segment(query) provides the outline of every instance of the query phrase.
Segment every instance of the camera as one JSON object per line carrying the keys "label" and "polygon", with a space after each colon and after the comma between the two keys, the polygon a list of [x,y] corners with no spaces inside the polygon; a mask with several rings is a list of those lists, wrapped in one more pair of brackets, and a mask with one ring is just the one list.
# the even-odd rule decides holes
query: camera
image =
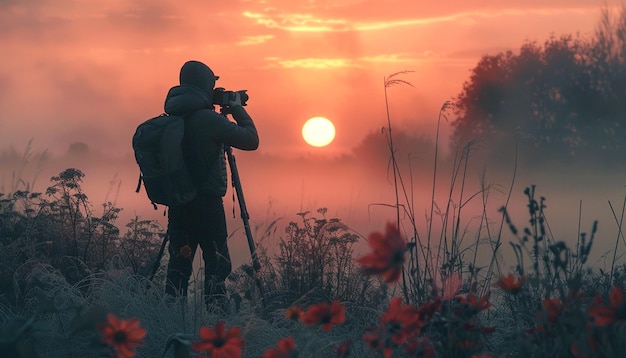
{"label": "camera", "polygon": [[250,97],[246,94],[247,90],[232,91],[228,91],[223,88],[219,87],[214,89],[213,94],[213,99],[212,103],[215,105],[218,105],[222,107],[226,107],[229,106],[229,102],[236,99],[236,93],[240,93],[241,103],[242,106],[246,106],[248,98]]}

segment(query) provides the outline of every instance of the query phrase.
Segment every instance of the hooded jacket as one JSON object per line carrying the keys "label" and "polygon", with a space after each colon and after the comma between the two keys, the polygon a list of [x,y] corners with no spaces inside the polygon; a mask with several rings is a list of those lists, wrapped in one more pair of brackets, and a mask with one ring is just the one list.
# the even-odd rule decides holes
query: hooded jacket
{"label": "hooded jacket", "polygon": [[214,86],[216,78],[212,71],[205,65],[196,61],[188,61],[181,69],[180,80],[181,84],[170,89],[165,100],[165,112],[172,115],[182,115],[185,119],[185,126],[184,151],[186,155],[186,162],[197,189],[202,193],[217,196],[224,196],[227,188],[226,166],[224,152],[224,145],[243,150],[254,150],[258,148],[259,140],[256,128],[251,118],[242,106],[228,106],[228,113],[232,115],[236,123],[232,122],[224,115],[215,112],[212,99]]}

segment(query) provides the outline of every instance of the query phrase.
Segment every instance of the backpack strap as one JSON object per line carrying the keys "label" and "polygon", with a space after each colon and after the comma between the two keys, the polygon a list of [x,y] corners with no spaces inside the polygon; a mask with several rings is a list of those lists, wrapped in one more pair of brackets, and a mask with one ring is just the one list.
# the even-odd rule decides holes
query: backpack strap
{"label": "backpack strap", "polygon": [[137,192],[135,193],[139,193],[140,191],[141,186],[142,182],[142,175],[140,170],[138,178],[138,183],[135,191]]}
{"label": "backpack strap", "polygon": [[[136,189],[136,193],[139,193],[140,191],[141,186],[143,179],[141,172],[139,174],[138,183]],[[154,210],[157,210],[158,208],[156,203],[152,201],[151,200],[151,204],[153,205]]]}

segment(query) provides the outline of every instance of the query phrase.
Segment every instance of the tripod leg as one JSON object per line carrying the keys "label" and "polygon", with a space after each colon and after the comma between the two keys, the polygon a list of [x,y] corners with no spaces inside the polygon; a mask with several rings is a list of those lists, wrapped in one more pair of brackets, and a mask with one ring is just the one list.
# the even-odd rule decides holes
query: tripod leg
{"label": "tripod leg", "polygon": [[163,240],[158,254],[154,262],[152,270],[148,278],[149,281],[152,281],[154,277],[160,266],[160,264],[168,239],[168,234],[166,234]]}
{"label": "tripod leg", "polygon": [[227,156],[229,165],[231,172],[232,182],[236,192],[240,208],[242,218],[251,256],[253,268],[255,272],[253,276],[262,298],[262,305],[265,306],[265,294],[262,283],[258,275],[261,267],[257,257],[255,245],[252,235],[249,223],[249,218],[243,194],[243,190],[241,184],[239,174],[237,169],[235,157],[232,153],[232,148],[226,145],[224,149]]}

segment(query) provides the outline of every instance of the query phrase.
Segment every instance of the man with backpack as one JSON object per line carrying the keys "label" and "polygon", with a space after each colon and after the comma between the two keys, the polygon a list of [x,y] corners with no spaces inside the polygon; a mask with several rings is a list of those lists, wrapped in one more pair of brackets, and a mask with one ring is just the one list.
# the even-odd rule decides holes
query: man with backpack
{"label": "man with backpack", "polygon": [[[171,116],[180,116],[184,119],[185,129],[182,144],[185,163],[192,181],[198,192],[192,200],[185,204],[170,206],[168,211],[169,261],[167,271],[167,282],[165,292],[171,296],[187,295],[188,284],[192,271],[192,263],[197,247],[201,247],[205,270],[204,295],[207,304],[225,304],[225,280],[232,270],[227,243],[227,231],[225,213],[222,199],[227,189],[227,177],[224,145],[243,150],[256,150],[260,144],[256,128],[251,118],[243,107],[241,95],[243,91],[231,92],[225,103],[214,99],[215,82],[218,78],[208,66],[199,61],[187,61],[180,70],[180,85],[170,88],[165,100],[165,112]],[[217,113],[214,109],[215,102],[220,104],[222,113]],[[231,115],[236,122],[229,121],[227,114]]]}

